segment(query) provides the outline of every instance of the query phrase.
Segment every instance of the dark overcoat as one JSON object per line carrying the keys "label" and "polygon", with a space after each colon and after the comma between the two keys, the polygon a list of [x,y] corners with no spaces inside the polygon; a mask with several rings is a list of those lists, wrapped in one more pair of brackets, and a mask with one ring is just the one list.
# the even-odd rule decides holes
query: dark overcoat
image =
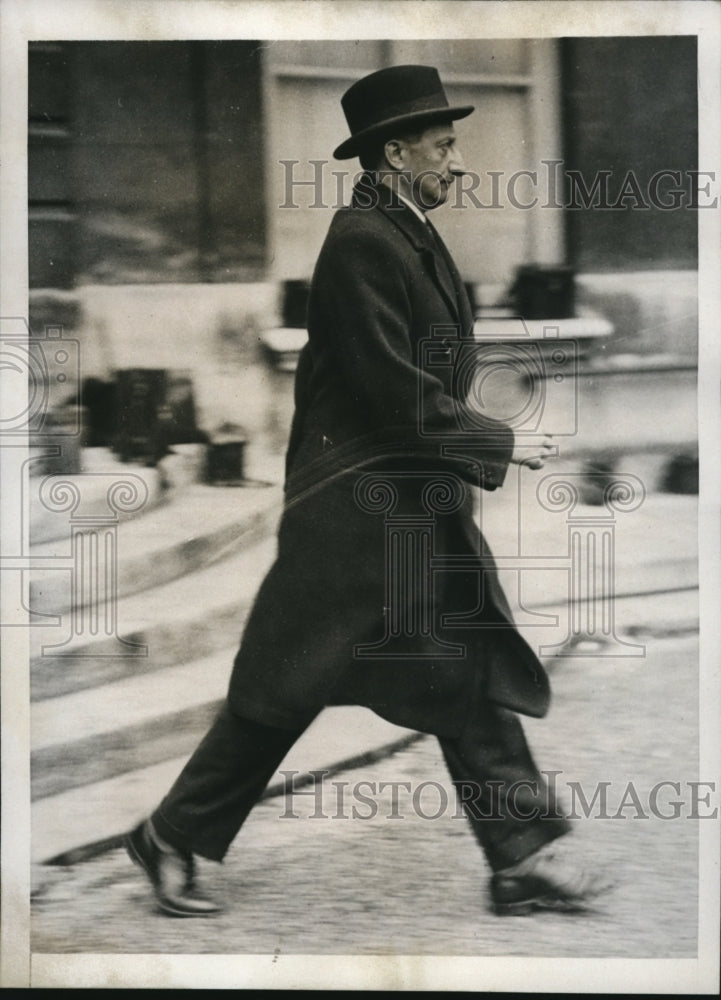
{"label": "dark overcoat", "polygon": [[473,518],[473,487],[493,490],[502,485],[513,448],[513,433],[505,424],[480,416],[466,407],[454,368],[462,340],[471,334],[473,318],[465,289],[450,256],[433,228],[368,174],[357,185],[351,205],[336,212],[315,268],[309,300],[307,341],[296,374],[295,411],[287,455],[285,505],[279,529],[277,557],[256,597],[233,669],[228,697],[238,714],[284,728],[304,727],[326,704],[364,704],[392,722],[444,736],[458,735],[482,698],[529,715],[542,716],[549,706],[548,682],[540,662],[517,631],[490,552]]}

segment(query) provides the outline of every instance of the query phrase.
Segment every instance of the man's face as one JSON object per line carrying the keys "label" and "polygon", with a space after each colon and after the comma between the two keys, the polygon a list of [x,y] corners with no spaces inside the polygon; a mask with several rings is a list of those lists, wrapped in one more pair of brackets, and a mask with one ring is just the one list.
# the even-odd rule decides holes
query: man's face
{"label": "man's face", "polygon": [[409,195],[420,208],[425,211],[439,206],[447,200],[449,187],[455,176],[464,173],[463,159],[457,146],[453,123],[448,123],[429,127],[418,135],[398,141],[400,155],[403,161],[402,170],[409,180]]}

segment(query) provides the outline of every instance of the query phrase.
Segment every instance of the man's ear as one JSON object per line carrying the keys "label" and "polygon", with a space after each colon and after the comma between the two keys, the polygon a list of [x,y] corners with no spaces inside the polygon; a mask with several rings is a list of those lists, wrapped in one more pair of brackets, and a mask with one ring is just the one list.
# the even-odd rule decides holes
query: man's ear
{"label": "man's ear", "polygon": [[391,139],[384,144],[384,153],[386,161],[393,169],[402,169],[404,165],[404,159],[402,153],[402,145],[397,139]]}

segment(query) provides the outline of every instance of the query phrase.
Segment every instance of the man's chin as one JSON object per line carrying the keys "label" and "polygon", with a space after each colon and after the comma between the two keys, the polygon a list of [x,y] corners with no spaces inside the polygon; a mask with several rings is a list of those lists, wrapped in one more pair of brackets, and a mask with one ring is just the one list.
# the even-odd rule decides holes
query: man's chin
{"label": "man's chin", "polygon": [[432,193],[423,193],[417,203],[421,206],[424,211],[430,211],[438,207],[446,202],[449,194],[449,185],[441,182],[439,188]]}

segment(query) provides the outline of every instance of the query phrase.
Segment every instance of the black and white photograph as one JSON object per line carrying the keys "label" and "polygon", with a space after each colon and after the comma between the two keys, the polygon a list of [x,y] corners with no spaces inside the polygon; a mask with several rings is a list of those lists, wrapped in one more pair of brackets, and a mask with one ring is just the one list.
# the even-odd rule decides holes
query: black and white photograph
{"label": "black and white photograph", "polygon": [[718,994],[719,986],[721,440],[721,283],[721,6],[713,2],[636,1],[160,0],[4,0],[0,92],[0,374],[2,722],[2,985],[38,988],[188,988]]}

